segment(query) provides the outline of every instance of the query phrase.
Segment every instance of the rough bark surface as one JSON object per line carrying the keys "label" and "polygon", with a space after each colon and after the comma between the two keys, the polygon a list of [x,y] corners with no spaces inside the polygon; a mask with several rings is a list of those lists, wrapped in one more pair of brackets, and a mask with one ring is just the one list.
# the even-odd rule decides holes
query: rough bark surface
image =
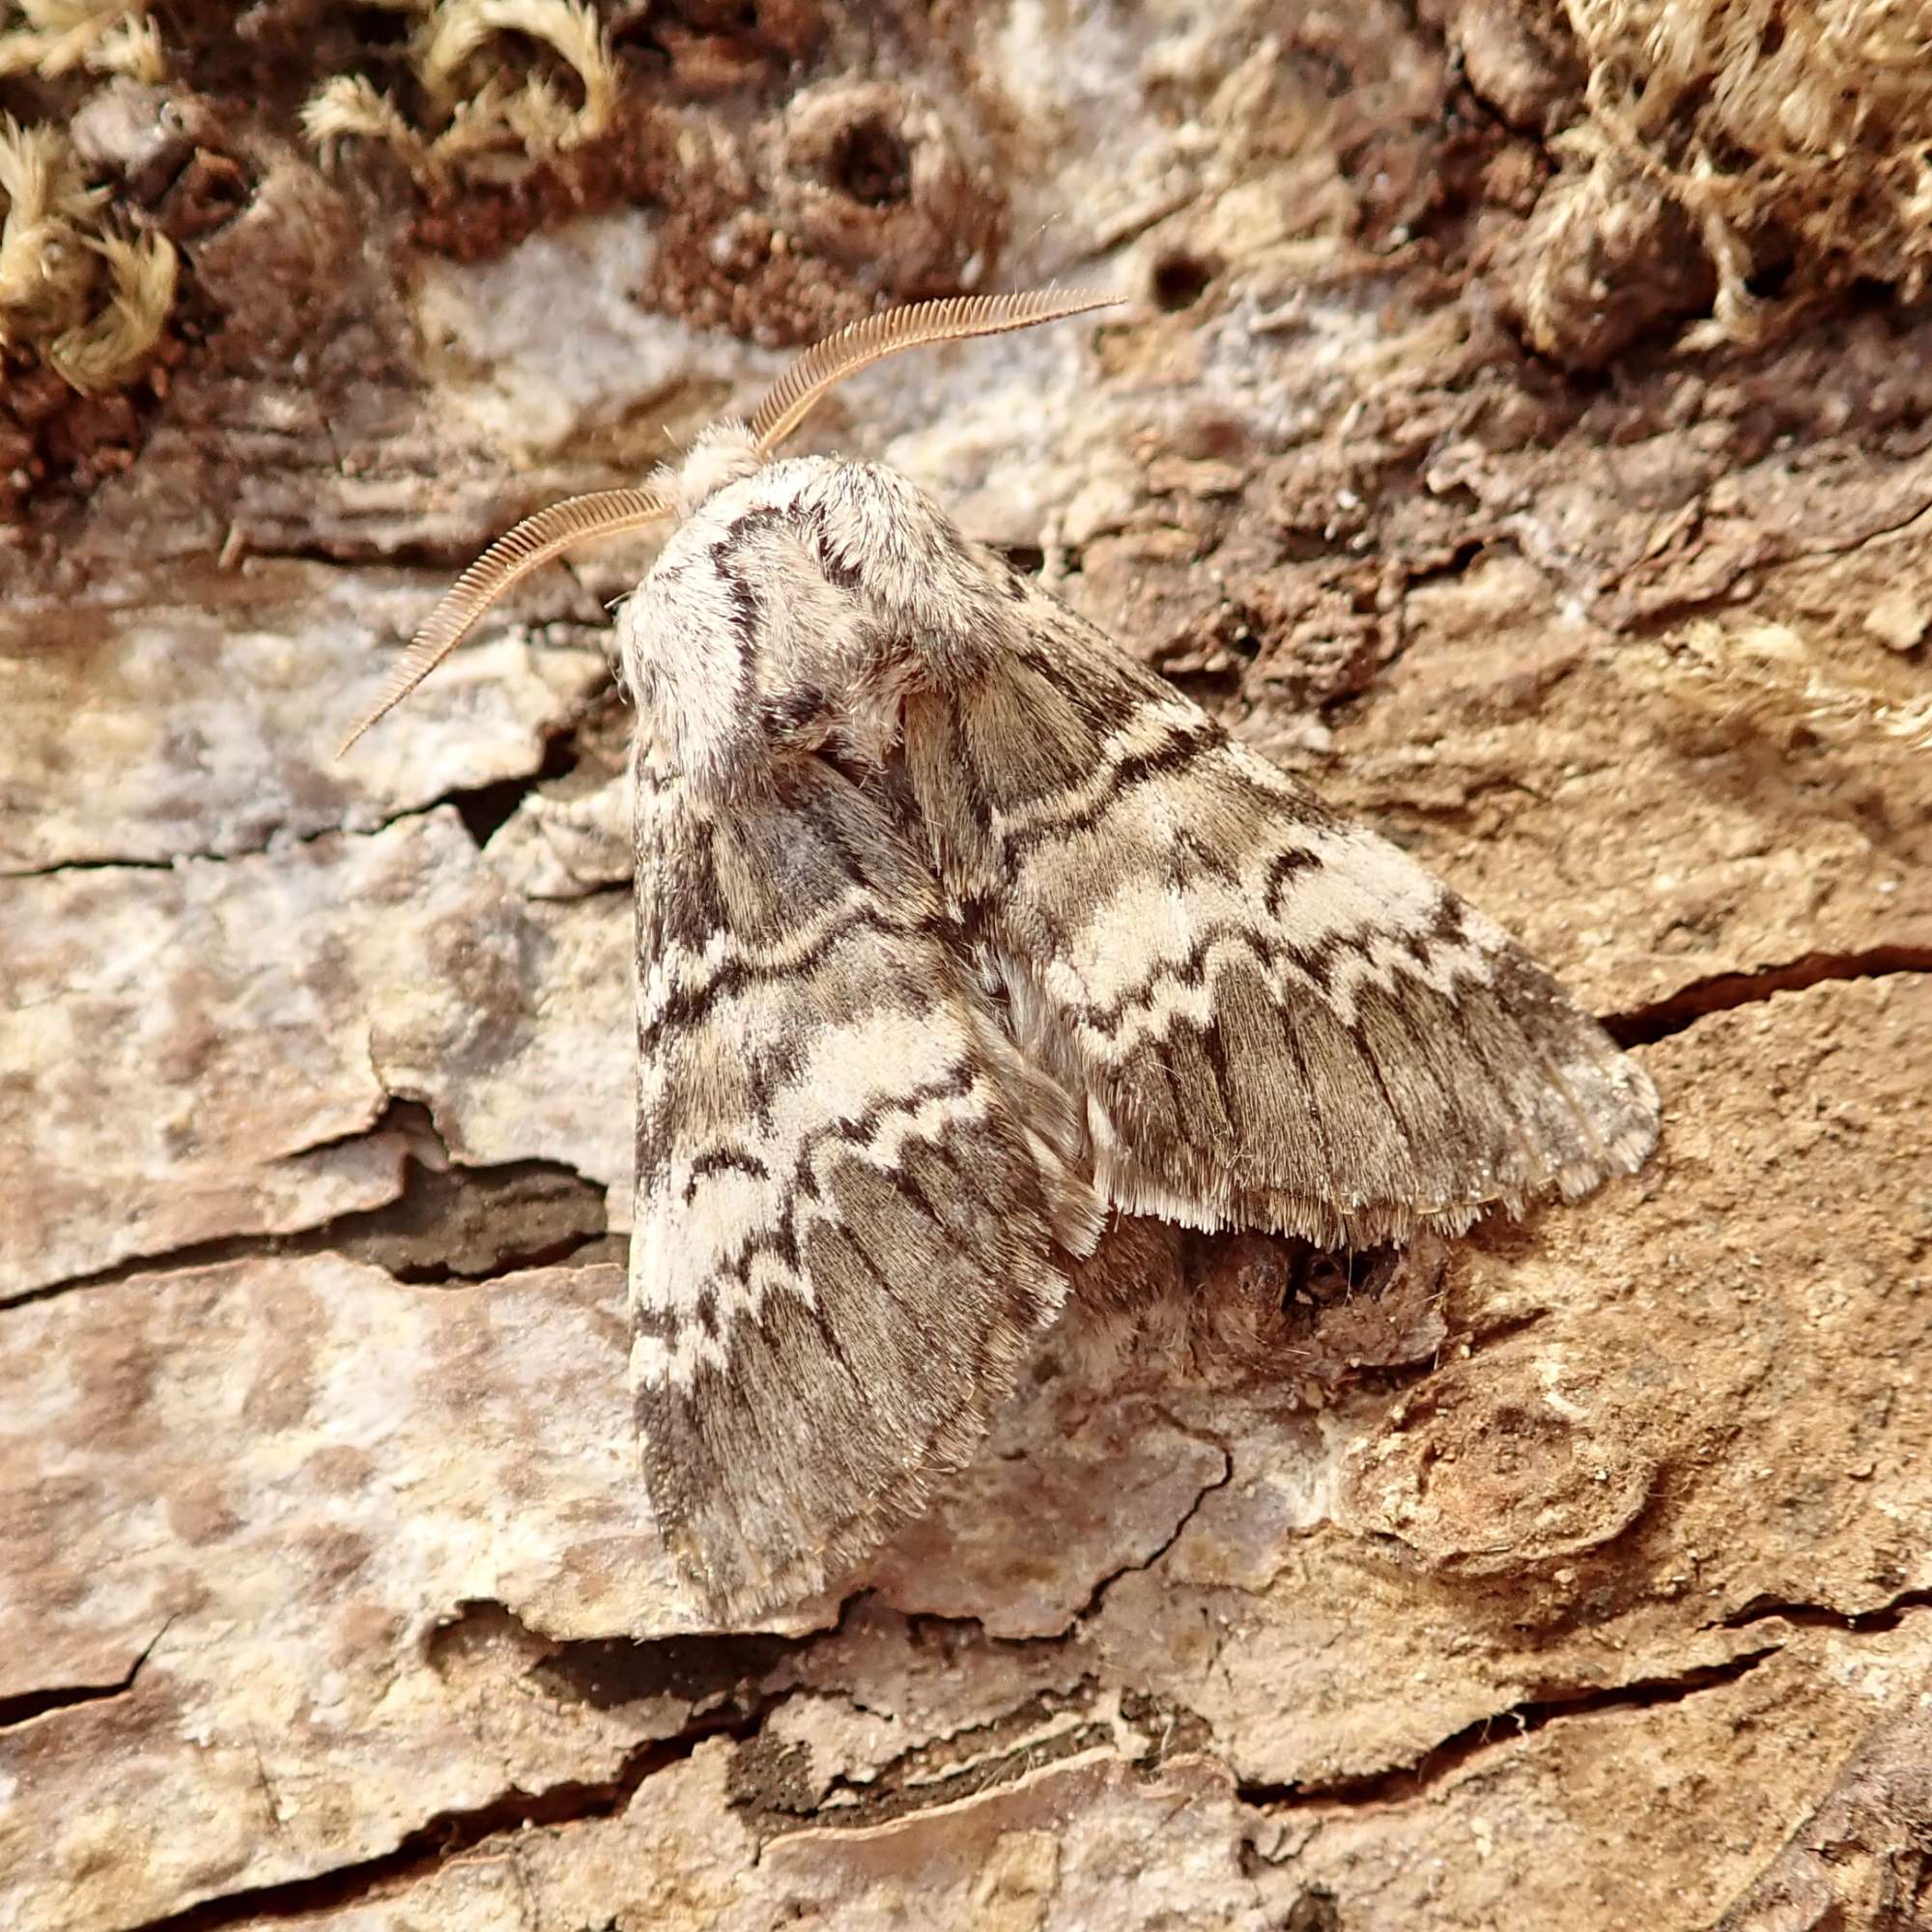
{"label": "rough bark surface", "polygon": [[[1881,297],[1820,310],[1774,351],[1692,355],[1658,330],[1702,299],[1666,223],[1618,229],[1621,269],[1680,307],[1606,307],[1605,373],[1561,372],[1525,352],[1507,318],[1577,80],[1551,24],[1494,8],[1057,5],[611,9],[624,88],[613,130],[555,162],[427,186],[365,143],[322,165],[297,143],[296,104],[362,49],[339,11],[272,0],[184,43],[193,155],[144,193],[185,256],[169,379],[81,440],[42,436],[0,571],[0,1923],[23,1932],[302,1925],[331,1932],[561,1932],[582,1927],[1346,1928],[1903,1927],[1932,1924],[1932,763],[1908,731],[1932,625],[1932,319]],[[630,912],[603,611],[649,553],[595,552],[544,576],[342,764],[330,753],[451,571],[514,514],[569,489],[632,479],[716,410],[753,399],[790,345],[883,298],[1053,278],[1121,290],[1118,317],[894,362],[840,392],[811,440],[895,462],[1271,753],[1400,839],[1514,928],[1640,1052],[1667,1099],[1664,1146],[1635,1180],[1391,1265],[1124,1224],[977,1463],[845,1593],[765,1632],[698,1632],[679,1605],[638,1484],[624,1394]]]}

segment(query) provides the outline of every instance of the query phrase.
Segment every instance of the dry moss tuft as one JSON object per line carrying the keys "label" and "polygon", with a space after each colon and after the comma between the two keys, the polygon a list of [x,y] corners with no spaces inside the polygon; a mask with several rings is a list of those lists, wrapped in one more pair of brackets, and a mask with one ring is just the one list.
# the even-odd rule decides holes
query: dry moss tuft
{"label": "dry moss tuft", "polygon": [[99,226],[104,191],[86,185],[65,130],[46,127],[24,127],[0,116],[0,350],[23,361],[43,363],[83,394],[99,394],[125,385],[141,372],[157,343],[175,297],[179,262],[172,242],[157,233],[128,240]]}
{"label": "dry moss tuft", "polygon": [[[301,111],[302,129],[319,149],[344,138],[377,139],[399,154],[420,180],[439,181],[467,171],[487,156],[541,159],[596,139],[612,125],[619,78],[606,29],[584,0],[401,0],[401,9],[422,15],[410,51],[427,109],[425,128],[414,126],[397,105],[360,74],[335,75],[312,96]],[[532,71],[514,86],[493,63],[501,53],[490,43],[505,34],[522,35],[547,45],[575,72],[582,99],[574,106],[549,76]]]}
{"label": "dry moss tuft", "polygon": [[[1713,314],[1686,338],[1691,346],[1763,341],[1804,302],[1864,278],[1894,285],[1907,300],[1922,293],[1932,262],[1932,4],[1911,0],[1559,0],[1588,69],[1586,118],[1555,143],[1613,193],[1619,181],[1637,183],[1680,208],[1716,271]],[[1752,293],[1752,280],[1780,275],[1782,302]],[[1579,212],[1603,196],[1573,195]],[[1530,0],[1546,15],[1556,0]]]}
{"label": "dry moss tuft", "polygon": [[174,246],[163,235],[150,234],[131,240],[107,233],[87,243],[104,270],[107,300],[98,311],[53,338],[46,346],[46,362],[69,384],[83,394],[100,394],[125,386],[144,369],[157,342],[174,301],[178,277],[178,258]]}
{"label": "dry moss tuft", "polygon": [[158,31],[137,0],[9,0],[0,6],[0,77],[29,74],[52,80],[77,70],[105,74],[122,74],[151,85],[163,79],[165,68]]}

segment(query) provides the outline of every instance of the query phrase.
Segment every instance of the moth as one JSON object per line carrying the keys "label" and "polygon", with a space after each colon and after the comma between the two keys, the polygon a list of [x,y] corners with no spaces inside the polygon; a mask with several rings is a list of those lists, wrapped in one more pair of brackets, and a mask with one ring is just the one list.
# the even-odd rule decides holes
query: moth
{"label": "moth", "polygon": [[1660,1109],[1653,1083],[1506,933],[1384,838],[1340,816],[1000,555],[971,540],[907,477],[870,462],[775,453],[833,384],[891,353],[1084,314],[1106,298],[1053,292],[916,303],[854,324],[804,354],[748,421],[720,421],[646,485],[567,499],[518,525],[458,579],[349,743],[415,686],[507,587],[574,544],[667,519],[676,527],[616,619],[616,654],[638,715],[629,768],[635,835],[637,1159],[630,1367],[647,1487],[664,1537],[712,1614],[735,1620],[837,1581],[968,1458],[1111,1211],[1287,1233],[1331,1247],[1393,1243],[1634,1172],[1655,1143]]}

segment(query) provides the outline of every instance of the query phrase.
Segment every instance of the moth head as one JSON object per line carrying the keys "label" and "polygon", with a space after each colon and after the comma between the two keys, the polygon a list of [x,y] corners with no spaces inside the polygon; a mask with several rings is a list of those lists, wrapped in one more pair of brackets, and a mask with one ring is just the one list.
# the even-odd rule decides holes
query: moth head
{"label": "moth head", "polygon": [[1118,298],[1088,293],[1044,291],[989,297],[952,298],[909,304],[849,324],[810,348],[785,372],[747,422],[726,418],[701,434],[677,470],[667,470],[645,487],[599,492],[565,499],[525,520],[490,546],[457,580],[417,633],[383,693],[342,743],[338,757],[416,687],[506,591],[530,573],[577,545],[632,531],[665,517],[683,517],[718,488],[756,471],[838,382],[886,356],[917,346],[1014,330],[1113,305]]}

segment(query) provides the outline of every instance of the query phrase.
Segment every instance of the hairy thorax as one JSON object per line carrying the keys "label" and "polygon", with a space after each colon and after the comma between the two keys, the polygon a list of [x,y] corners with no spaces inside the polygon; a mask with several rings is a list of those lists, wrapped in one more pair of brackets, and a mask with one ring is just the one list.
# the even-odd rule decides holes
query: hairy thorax
{"label": "hairy thorax", "polygon": [[989,587],[984,563],[936,504],[903,477],[870,465],[810,456],[742,471],[747,453],[724,437],[696,448],[672,486],[686,518],[618,618],[619,654],[643,724],[671,765],[704,787],[726,794],[766,785],[774,758],[817,751],[867,771],[884,767],[900,741],[904,701],[911,691],[949,688],[1003,645],[1012,619],[1006,600]]}

